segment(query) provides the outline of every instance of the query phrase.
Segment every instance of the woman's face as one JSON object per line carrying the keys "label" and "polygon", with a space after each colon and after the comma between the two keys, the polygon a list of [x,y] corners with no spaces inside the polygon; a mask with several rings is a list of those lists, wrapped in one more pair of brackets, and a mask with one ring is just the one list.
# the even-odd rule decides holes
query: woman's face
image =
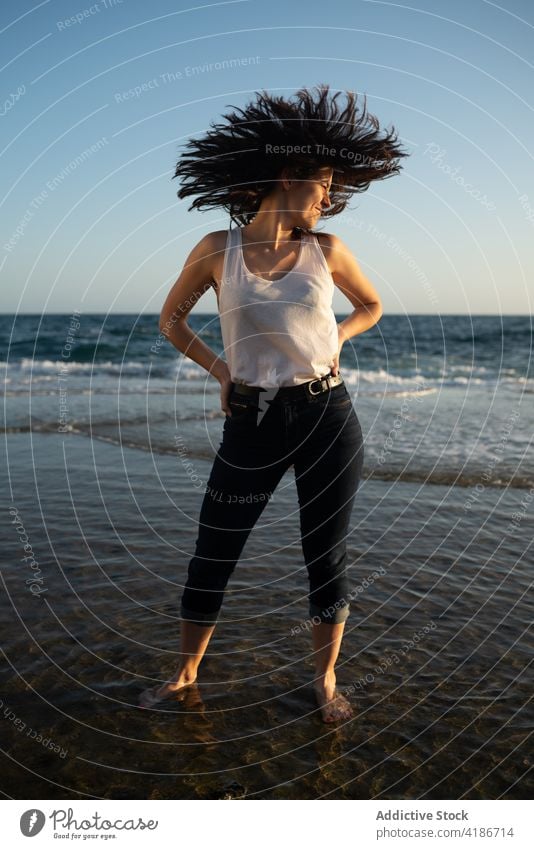
{"label": "woman's face", "polygon": [[284,194],[284,201],[286,209],[294,216],[294,226],[311,228],[315,226],[321,217],[322,211],[330,207],[329,191],[332,183],[333,168],[322,168],[314,174],[305,179],[291,179],[291,184]]}

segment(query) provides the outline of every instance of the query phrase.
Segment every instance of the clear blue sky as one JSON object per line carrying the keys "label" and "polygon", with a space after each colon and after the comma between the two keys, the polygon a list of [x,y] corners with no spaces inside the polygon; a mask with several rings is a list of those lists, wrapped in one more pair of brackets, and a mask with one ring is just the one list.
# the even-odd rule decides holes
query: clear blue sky
{"label": "clear blue sky", "polygon": [[[410,154],[400,174],[375,184],[352,200],[346,213],[319,225],[343,239],[379,292],[386,313],[530,313],[534,231],[533,112],[532,108],[534,7],[528,0],[503,0],[499,3],[426,0],[408,5],[370,0],[332,0],[326,3],[237,0],[219,3],[123,0],[29,2],[6,0],[1,4],[2,73],[1,216],[0,266],[3,312],[157,312],[193,245],[209,230],[229,227],[229,217],[223,212],[187,213],[189,202],[177,200],[178,180],[170,180],[181,146],[189,136],[200,134],[230,106],[243,106],[261,88],[289,95],[302,87],[328,82],[333,89],[349,89],[367,96],[368,108],[387,127],[394,125]],[[216,300],[210,291],[194,309],[198,312],[216,312]],[[337,291],[333,307],[338,314],[350,311],[350,303]]]}

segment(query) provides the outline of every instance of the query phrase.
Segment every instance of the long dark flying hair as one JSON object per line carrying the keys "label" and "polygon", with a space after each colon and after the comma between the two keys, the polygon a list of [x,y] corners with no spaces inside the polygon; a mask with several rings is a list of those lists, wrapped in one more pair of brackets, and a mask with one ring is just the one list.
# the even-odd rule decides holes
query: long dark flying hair
{"label": "long dark flying hair", "polygon": [[339,91],[331,97],[328,84],[316,85],[317,98],[304,87],[290,100],[263,92],[256,92],[256,101],[223,116],[227,123],[210,123],[211,128],[201,137],[189,140],[176,166],[174,177],[181,177],[184,183],[177,194],[180,199],[190,196],[197,196],[188,209],[225,208],[236,225],[246,225],[254,217],[264,197],[272,191],[283,168],[288,167],[293,178],[305,180],[315,174],[320,167],[333,167],[332,187],[330,193],[331,205],[321,216],[328,219],[344,210],[352,195],[366,190],[372,181],[385,179],[400,171],[399,158],[411,155],[399,147],[394,127],[381,135],[378,119],[367,113],[366,97],[362,109],[358,112],[355,93],[347,91],[345,108],[341,111],[337,103]]}

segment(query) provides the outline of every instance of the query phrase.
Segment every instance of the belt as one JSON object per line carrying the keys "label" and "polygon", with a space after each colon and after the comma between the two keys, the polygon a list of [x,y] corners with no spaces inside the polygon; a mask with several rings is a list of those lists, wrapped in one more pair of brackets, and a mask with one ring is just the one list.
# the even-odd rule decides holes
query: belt
{"label": "belt", "polygon": [[[275,393],[277,398],[297,398],[315,396],[345,382],[339,374],[335,376],[329,375],[305,383],[289,386],[278,387]],[[253,396],[257,398],[260,392],[269,391],[273,392],[275,390],[262,387],[250,386],[233,382],[233,387],[232,392],[239,395]]]}

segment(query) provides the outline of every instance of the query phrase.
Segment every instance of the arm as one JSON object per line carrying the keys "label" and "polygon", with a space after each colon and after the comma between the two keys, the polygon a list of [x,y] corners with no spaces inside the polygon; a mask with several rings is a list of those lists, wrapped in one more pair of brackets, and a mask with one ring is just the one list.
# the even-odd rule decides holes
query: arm
{"label": "arm", "polygon": [[328,249],[327,254],[329,267],[335,284],[346,296],[354,307],[352,313],[338,325],[339,347],[337,357],[334,362],[333,373],[339,372],[339,357],[343,343],[352,337],[368,330],[378,322],[383,314],[382,305],[378,294],[373,285],[363,273],[358,263],[352,253],[338,237],[330,234],[321,234],[320,239],[323,246]]}
{"label": "arm", "polygon": [[213,234],[208,234],[200,240],[190,253],[180,275],[168,294],[161,311],[159,326],[161,333],[181,352],[205,369],[221,383],[221,407],[226,412],[231,413],[227,405],[227,397],[231,382],[230,374],[226,363],[193,332],[187,323],[187,316],[195,304],[211,287],[213,278],[213,260],[216,254]]}

